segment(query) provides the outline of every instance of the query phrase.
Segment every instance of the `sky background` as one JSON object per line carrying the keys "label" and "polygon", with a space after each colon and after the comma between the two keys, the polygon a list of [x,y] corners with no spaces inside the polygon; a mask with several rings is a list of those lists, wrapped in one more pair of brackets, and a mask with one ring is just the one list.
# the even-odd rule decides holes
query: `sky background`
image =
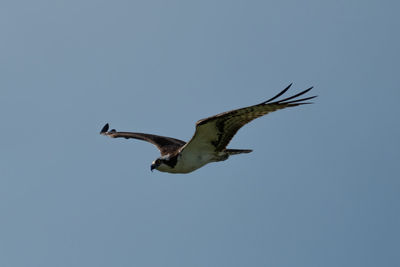
{"label": "sky background", "polygon": [[[370,0],[306,1],[285,0],[273,1],[129,1],[125,0],[107,1],[81,0],[77,1],[20,1],[2,0],[0,8],[0,267],[123,266],[206,266],[213,267],[230,266],[333,266],[400,266],[400,166],[399,79],[400,71],[399,2]],[[150,171],[150,163],[159,156],[158,150],[149,143],[132,140],[106,138],[97,134],[106,122],[118,130],[154,133],[189,140],[197,120],[228,110],[258,103],[275,95],[292,82],[291,94],[314,85],[315,104],[278,111],[255,121],[241,129],[230,144],[231,148],[254,149],[254,153],[235,156],[224,162],[210,164],[190,174],[178,175]]]}

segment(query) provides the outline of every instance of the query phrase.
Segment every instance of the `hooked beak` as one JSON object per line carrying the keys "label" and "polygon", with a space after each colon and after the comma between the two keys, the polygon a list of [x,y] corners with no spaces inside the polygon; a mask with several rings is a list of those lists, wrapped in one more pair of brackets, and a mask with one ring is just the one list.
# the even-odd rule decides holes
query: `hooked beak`
{"label": "hooked beak", "polygon": [[154,163],[152,163],[151,166],[151,168],[150,168],[153,173],[153,170],[158,166]]}

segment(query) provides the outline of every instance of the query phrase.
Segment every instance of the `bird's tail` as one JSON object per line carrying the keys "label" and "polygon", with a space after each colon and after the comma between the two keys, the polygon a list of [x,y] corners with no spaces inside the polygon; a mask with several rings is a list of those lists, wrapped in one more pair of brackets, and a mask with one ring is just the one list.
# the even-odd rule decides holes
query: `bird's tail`
{"label": "bird's tail", "polygon": [[253,151],[254,150],[246,149],[228,149],[224,150],[230,155],[233,155],[245,153],[249,153]]}

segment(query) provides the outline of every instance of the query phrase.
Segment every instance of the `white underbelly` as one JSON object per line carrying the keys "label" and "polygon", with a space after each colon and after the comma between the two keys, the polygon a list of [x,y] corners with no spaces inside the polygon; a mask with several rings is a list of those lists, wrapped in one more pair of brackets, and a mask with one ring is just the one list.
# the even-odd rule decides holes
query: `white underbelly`
{"label": "white underbelly", "polygon": [[197,155],[180,155],[177,163],[175,167],[171,171],[171,172],[176,173],[188,173],[193,171],[209,163],[214,161],[215,156],[211,154],[199,154]]}

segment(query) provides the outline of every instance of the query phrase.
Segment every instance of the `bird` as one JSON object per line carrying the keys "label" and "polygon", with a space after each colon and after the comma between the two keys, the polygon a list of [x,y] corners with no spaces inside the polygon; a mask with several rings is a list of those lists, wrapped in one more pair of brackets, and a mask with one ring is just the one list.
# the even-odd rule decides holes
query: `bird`
{"label": "bird", "polygon": [[142,140],[150,143],[154,145],[159,149],[161,156],[153,161],[150,167],[151,171],[155,169],[161,172],[186,174],[194,171],[209,163],[223,161],[227,160],[231,155],[235,155],[252,152],[252,149],[229,149],[227,147],[231,140],[241,127],[253,120],[274,111],[278,110],[312,103],[307,101],[317,97],[317,95],[303,98],[298,98],[311,90],[313,87],[307,89],[289,97],[280,100],[276,100],[287,92],[292,85],[290,83],[285,89],[273,97],[258,104],[225,112],[196,121],[195,132],[192,138],[187,142],[174,138],[145,133],[133,132],[121,132],[114,129],[110,130],[107,122],[101,130],[99,134],[113,138],[130,138]]}

